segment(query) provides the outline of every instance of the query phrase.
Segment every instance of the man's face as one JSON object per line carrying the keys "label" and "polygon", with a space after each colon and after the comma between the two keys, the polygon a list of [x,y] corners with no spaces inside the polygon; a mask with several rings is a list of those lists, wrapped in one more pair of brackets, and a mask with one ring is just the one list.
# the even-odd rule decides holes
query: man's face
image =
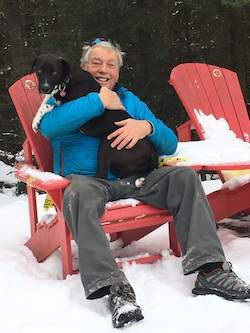
{"label": "man's face", "polygon": [[106,87],[112,90],[117,82],[119,78],[119,71],[118,56],[116,51],[100,46],[96,46],[91,52],[89,56],[89,62],[84,65],[83,69],[89,72],[93,77],[102,87]]}

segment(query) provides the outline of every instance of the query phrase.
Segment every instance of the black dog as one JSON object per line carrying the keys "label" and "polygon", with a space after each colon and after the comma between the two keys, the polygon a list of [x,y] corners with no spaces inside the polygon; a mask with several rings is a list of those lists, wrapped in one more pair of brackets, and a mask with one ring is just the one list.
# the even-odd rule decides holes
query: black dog
{"label": "black dog", "polygon": [[[132,148],[119,150],[110,147],[112,140],[107,140],[107,135],[116,130],[117,126],[113,122],[124,120],[131,117],[125,110],[105,110],[104,114],[92,119],[78,129],[84,134],[97,137],[101,137],[101,141],[98,154],[98,169],[95,177],[106,178],[109,167],[112,173],[118,177],[123,178],[131,175],[142,174],[152,171],[158,166],[158,155],[152,143],[146,138],[139,140],[137,144]],[[77,66],[72,67],[62,58],[53,54],[45,54],[37,57],[33,63],[31,72],[35,72],[38,78],[40,92],[49,96],[53,95],[57,101],[64,103],[86,95],[91,92],[99,92],[101,87],[88,72],[81,69]],[[42,115],[38,117],[38,125],[44,113],[52,110],[43,111]]]}

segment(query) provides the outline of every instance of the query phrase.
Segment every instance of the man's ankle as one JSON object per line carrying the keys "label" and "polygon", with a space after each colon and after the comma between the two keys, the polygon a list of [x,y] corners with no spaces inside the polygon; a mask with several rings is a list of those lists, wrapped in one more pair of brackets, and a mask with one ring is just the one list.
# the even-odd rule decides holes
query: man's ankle
{"label": "man's ankle", "polygon": [[222,269],[223,262],[213,262],[211,263],[207,263],[201,266],[200,271],[201,272],[206,274],[211,272],[217,269]]}

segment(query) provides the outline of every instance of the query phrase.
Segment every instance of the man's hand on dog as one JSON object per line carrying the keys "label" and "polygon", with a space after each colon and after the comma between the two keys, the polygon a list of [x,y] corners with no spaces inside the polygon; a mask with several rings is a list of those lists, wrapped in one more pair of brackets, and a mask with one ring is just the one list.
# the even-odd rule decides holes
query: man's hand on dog
{"label": "man's hand on dog", "polygon": [[137,141],[144,138],[152,132],[152,128],[150,123],[148,121],[144,120],[138,120],[130,118],[128,118],[128,119],[117,122],[115,122],[116,125],[120,127],[115,131],[108,135],[107,139],[110,140],[114,138],[115,138],[111,145],[112,148],[116,148],[120,150],[124,148],[129,149],[136,145]]}
{"label": "man's hand on dog", "polygon": [[125,110],[125,109],[118,95],[113,91],[105,87],[103,87],[100,89],[99,96],[103,105],[105,109],[114,110]]}
{"label": "man's hand on dog", "polygon": [[[136,145],[139,140],[144,138],[151,133],[152,129],[151,125],[148,121],[144,120],[138,120],[130,118],[115,123],[119,128],[115,131],[108,135],[108,140],[115,138],[111,145],[112,148],[116,148],[120,150],[124,148],[129,149]],[[103,104],[106,109],[115,110],[126,110],[122,104],[118,95],[113,91],[105,87],[101,87],[99,94],[100,98]]]}

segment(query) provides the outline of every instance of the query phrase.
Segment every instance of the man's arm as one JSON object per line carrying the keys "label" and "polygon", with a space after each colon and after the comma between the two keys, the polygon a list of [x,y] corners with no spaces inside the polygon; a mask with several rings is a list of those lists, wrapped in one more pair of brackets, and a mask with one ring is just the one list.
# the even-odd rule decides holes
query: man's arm
{"label": "man's arm", "polygon": [[157,118],[153,115],[153,117],[149,117],[148,119],[151,123],[153,127],[153,131],[149,138],[151,141],[155,146],[159,152],[160,155],[169,155],[173,154],[176,150],[177,149],[178,139],[173,130],[166,125],[165,126],[164,122]]}
{"label": "man's arm", "polygon": [[99,116],[104,112],[104,108],[98,93],[91,93],[87,95],[61,105],[56,107],[50,112],[46,114],[42,119],[39,128],[41,134],[49,138],[53,138],[61,136],[70,133],[78,128],[89,120],[95,117]]}
{"label": "man's arm", "polygon": [[133,147],[138,141],[139,140],[144,138],[152,133],[152,126],[150,122],[146,120],[137,120],[132,118],[128,118],[128,119],[116,122],[115,123],[115,124],[120,127],[115,131],[111,133],[108,137],[109,140],[113,138],[115,138],[111,145],[112,149],[116,147],[119,151],[120,150],[125,147],[127,149],[129,149]]}
{"label": "man's arm", "polygon": [[120,99],[116,93],[104,87],[103,86],[100,90],[99,94],[95,93],[90,93],[85,96],[64,104],[55,108],[44,116],[39,127],[41,133],[48,138],[52,138],[64,135],[73,131],[77,129],[91,119],[95,117],[99,116],[104,112],[104,108],[115,109],[125,109],[120,100]]}
{"label": "man's arm", "polygon": [[133,117],[128,119],[117,123],[118,127],[120,125],[121,127],[109,135],[108,138],[109,139],[116,137],[112,144],[112,146],[118,149],[125,147],[129,149],[135,145],[138,140],[148,136],[158,151],[160,155],[164,154],[169,155],[174,153],[177,147],[178,140],[174,132],[159,119],[155,117],[146,104],[131,92],[127,92],[124,102],[126,109],[126,111]]}

